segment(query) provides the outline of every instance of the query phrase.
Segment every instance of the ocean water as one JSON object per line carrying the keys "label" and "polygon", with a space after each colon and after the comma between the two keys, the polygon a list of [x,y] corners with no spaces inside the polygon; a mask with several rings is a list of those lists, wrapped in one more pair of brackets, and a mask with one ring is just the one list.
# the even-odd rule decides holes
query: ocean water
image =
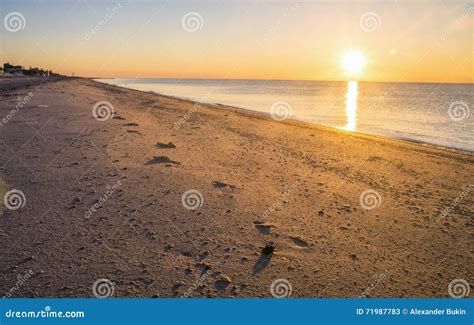
{"label": "ocean water", "polygon": [[426,143],[459,149],[474,151],[474,111],[471,115],[474,96],[474,84],[406,83],[396,83],[316,81],[219,80],[191,79],[150,79],[97,79],[98,81],[123,87],[194,100],[207,103],[218,103],[270,114],[277,120],[288,118],[358,132]]}

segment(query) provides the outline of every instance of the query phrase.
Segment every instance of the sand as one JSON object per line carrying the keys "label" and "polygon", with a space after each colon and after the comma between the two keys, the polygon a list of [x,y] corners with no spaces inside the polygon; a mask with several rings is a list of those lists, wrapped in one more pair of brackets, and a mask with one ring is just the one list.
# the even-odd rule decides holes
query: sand
{"label": "sand", "polygon": [[[0,195],[11,189],[22,190],[27,202],[17,210],[4,209],[0,219],[0,293],[16,297],[94,297],[93,286],[98,279],[108,279],[113,287],[113,297],[272,297],[271,285],[282,278],[287,289],[277,294],[293,297],[448,297],[448,283],[457,278],[473,283],[472,248],[474,157],[472,153],[358,134],[294,122],[280,123],[264,117],[245,114],[223,106],[211,107],[173,98],[100,84],[88,79],[71,78],[6,87],[7,82],[1,82],[0,118],[8,115],[21,98],[31,97],[0,129]],[[108,101],[115,107],[115,117],[102,122],[93,118],[92,109],[98,101]],[[361,193],[367,193],[376,201],[360,202]],[[192,193],[188,201],[182,202],[183,193]],[[19,284],[19,276],[26,279]]]}

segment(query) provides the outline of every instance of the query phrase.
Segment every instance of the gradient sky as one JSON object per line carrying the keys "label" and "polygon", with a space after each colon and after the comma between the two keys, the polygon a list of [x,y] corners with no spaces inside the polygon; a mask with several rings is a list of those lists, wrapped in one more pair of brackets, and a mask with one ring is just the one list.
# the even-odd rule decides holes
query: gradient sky
{"label": "gradient sky", "polygon": [[[335,80],[344,80],[348,78],[340,66],[341,56],[349,50],[358,50],[365,55],[367,63],[364,73],[357,79],[383,81],[462,82],[473,83],[474,2],[447,0],[402,0],[372,1],[368,0],[322,1],[161,1],[133,0],[105,1],[80,0],[68,1],[26,0],[0,1],[0,10],[2,21],[0,41],[0,62],[9,62],[26,66],[38,66],[68,75],[107,77],[164,77]],[[24,29],[11,33],[5,29],[4,17],[11,12],[19,12],[26,18]],[[202,18],[202,28],[194,32],[187,32],[182,25],[182,17],[189,12],[198,12]],[[380,18],[378,27],[372,31],[364,31],[359,20],[366,12],[373,12]]]}

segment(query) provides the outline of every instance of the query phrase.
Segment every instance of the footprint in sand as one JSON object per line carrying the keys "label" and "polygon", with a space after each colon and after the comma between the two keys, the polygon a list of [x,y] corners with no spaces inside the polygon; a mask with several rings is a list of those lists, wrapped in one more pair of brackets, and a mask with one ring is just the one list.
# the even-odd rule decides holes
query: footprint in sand
{"label": "footprint in sand", "polygon": [[177,147],[172,143],[170,142],[166,144],[166,143],[157,142],[159,143],[155,144],[155,147],[159,149],[173,149]]}
{"label": "footprint in sand", "polygon": [[115,112],[114,116],[113,114],[113,119],[126,120],[126,119],[120,116]]}
{"label": "footprint in sand", "polygon": [[167,166],[180,165],[181,163],[177,161],[175,161],[166,156],[154,156],[153,159],[152,159],[146,163],[146,165],[165,164],[167,164]]}
{"label": "footprint in sand", "polygon": [[272,227],[276,227],[274,225],[265,223],[263,222],[258,221],[254,221],[254,225],[255,227],[261,234],[265,234],[265,235],[270,233]]}
{"label": "footprint in sand", "polygon": [[272,244],[274,243],[269,243],[264,247],[262,248],[259,259],[256,262],[253,268],[252,276],[253,275],[255,275],[259,273],[263,270],[269,265],[276,247]]}
{"label": "footprint in sand", "polygon": [[237,186],[230,184],[218,181],[214,181],[213,183],[213,187],[216,188],[224,188],[229,187],[231,189],[237,188],[235,187]]}
{"label": "footprint in sand", "polygon": [[297,246],[300,248],[307,248],[309,246],[307,242],[299,237],[290,237],[291,241]]}
{"label": "footprint in sand", "polygon": [[139,126],[139,124],[135,123],[127,123],[123,124],[123,126]]}
{"label": "footprint in sand", "polygon": [[135,134],[142,135],[139,131],[133,130],[127,130],[128,134],[129,133]]}

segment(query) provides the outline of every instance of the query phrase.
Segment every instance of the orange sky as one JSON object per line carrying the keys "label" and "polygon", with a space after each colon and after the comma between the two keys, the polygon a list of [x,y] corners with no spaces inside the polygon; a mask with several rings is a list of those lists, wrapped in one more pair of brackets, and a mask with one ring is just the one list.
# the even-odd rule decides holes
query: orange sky
{"label": "orange sky", "polygon": [[[356,78],[360,80],[391,81],[454,82],[473,83],[473,45],[474,7],[466,1],[453,1],[442,3],[422,1],[301,1],[266,1],[257,3],[248,1],[210,2],[191,1],[167,2],[152,1],[122,2],[116,1],[51,4],[34,1],[2,3],[2,18],[14,11],[24,16],[23,28],[14,32],[2,30],[0,60],[28,66],[39,66],[69,75],[108,77],[168,77],[262,79],[342,80],[350,78],[341,68],[341,55],[350,50],[360,51],[366,58],[365,70]],[[184,19],[188,13],[194,13],[189,20]]]}

